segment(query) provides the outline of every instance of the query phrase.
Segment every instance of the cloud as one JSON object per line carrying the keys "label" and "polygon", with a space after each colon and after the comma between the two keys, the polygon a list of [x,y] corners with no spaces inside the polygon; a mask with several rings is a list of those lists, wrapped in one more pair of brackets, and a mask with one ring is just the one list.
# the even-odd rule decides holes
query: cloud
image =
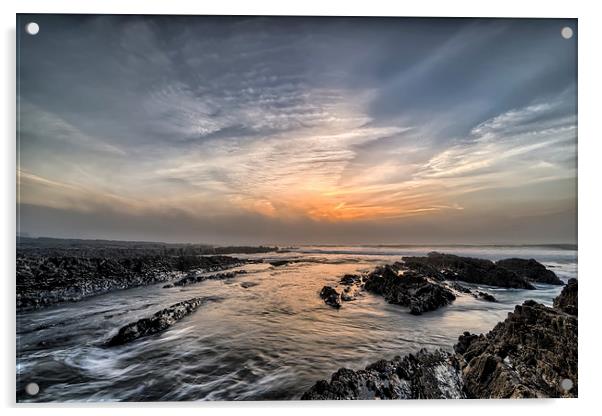
{"label": "cloud", "polygon": [[[478,217],[484,222],[509,212],[523,218],[572,211],[570,201],[575,199],[576,117],[576,45],[559,37],[557,27],[576,22],[555,20],[461,19],[334,19],[235,17],[81,16],[40,15],[44,36],[23,37],[19,55],[21,204],[46,219],[78,214],[82,221],[69,229],[93,234],[93,229],[82,225],[86,217],[101,232],[120,234],[125,221],[137,224],[131,235],[143,235],[143,224],[173,223],[174,238],[193,239],[187,228],[203,236],[203,226],[214,239],[222,235],[247,241],[258,234],[280,240],[308,239],[310,229],[318,239],[360,240],[370,226],[388,238],[405,231],[409,240],[453,232],[445,221],[452,219],[459,229]],[[30,216],[20,224],[35,235],[35,228],[51,230]],[[532,237],[553,238],[543,228]],[[512,202],[503,190],[514,188]],[[102,223],[90,220],[95,215],[104,218]],[[550,186],[548,194],[534,190]]]}

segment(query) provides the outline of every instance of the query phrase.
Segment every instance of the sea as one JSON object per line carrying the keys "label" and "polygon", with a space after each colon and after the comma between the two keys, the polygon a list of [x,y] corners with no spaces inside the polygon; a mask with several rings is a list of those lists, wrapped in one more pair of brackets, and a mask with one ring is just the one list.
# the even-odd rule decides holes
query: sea
{"label": "sea", "polygon": [[[493,294],[499,302],[491,303],[466,295],[459,296],[451,305],[417,316],[411,315],[406,308],[388,303],[381,297],[366,292],[337,310],[325,304],[318,294],[323,285],[335,285],[344,274],[372,271],[378,265],[395,262],[408,255],[423,255],[431,251],[495,260],[512,257],[534,258],[552,270],[564,281],[577,276],[577,250],[571,246],[296,246],[280,252],[234,255],[265,261],[240,267],[248,272],[227,280],[210,280],[184,287],[163,288],[162,284],[116,291],[75,302],[17,314],[17,399],[21,402],[256,400],[278,400],[297,399],[318,380],[327,379],[340,367],[360,369],[375,361],[416,352],[422,348],[451,350],[462,332],[486,333],[528,298],[550,306],[562,287],[538,284],[536,290],[506,289],[469,284]],[[164,332],[118,347],[103,346],[121,327],[178,302],[200,296],[216,296],[218,301],[208,303]],[[31,396],[24,392],[24,386],[35,382],[39,387],[38,394]],[[268,263],[275,260],[296,260],[276,268]]]}

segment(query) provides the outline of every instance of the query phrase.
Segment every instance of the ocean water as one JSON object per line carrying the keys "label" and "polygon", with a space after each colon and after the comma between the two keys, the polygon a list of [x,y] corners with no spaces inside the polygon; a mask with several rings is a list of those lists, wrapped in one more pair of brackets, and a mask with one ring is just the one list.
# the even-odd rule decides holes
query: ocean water
{"label": "ocean water", "polygon": [[[372,270],[377,265],[397,261],[404,255],[426,254],[434,249],[426,247],[329,246],[302,246],[285,253],[248,255],[238,257],[299,260],[286,266],[274,267],[266,263],[243,266],[248,272],[230,280],[204,282],[186,287],[165,289],[160,285],[129,289],[36,311],[17,314],[17,396],[19,401],[143,401],[297,399],[318,380],[327,378],[340,367],[359,369],[376,360],[414,352],[422,348],[451,350],[459,335],[466,331],[484,334],[527,298],[549,305],[562,287],[540,285],[533,291],[482,287],[498,298],[498,303],[488,303],[468,295],[459,297],[452,305],[418,316],[409,315],[407,308],[388,304],[381,297],[366,293],[337,310],[326,305],[317,295],[323,285],[336,283],[343,274]],[[217,296],[222,300],[207,304],[166,331],[120,347],[107,348],[102,346],[120,327],[182,300],[208,295]],[[462,247],[436,247],[436,251],[495,260],[510,257],[534,258],[551,268],[562,280],[577,276],[577,251],[547,247]],[[22,391],[30,381],[40,385],[40,393],[30,397]]]}

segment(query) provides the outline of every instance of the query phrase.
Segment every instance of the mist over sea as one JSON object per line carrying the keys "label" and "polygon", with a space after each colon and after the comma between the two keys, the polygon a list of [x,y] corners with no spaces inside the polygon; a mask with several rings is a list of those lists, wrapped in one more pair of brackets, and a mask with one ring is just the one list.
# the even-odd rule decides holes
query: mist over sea
{"label": "mist over sea", "polygon": [[[415,317],[406,308],[386,303],[383,298],[366,292],[337,310],[327,306],[317,294],[324,285],[335,285],[343,274],[369,271],[378,265],[398,261],[405,255],[419,255],[434,251],[495,260],[511,257],[534,258],[552,270],[564,281],[577,276],[577,250],[568,246],[297,246],[283,252],[233,255],[242,258],[265,259],[265,263],[249,264],[238,268],[248,272],[228,280],[210,280],[184,287],[163,288],[161,284],[112,292],[80,301],[17,314],[17,390],[31,381],[40,385],[39,395],[18,397],[19,401],[234,400],[297,399],[318,380],[327,378],[340,367],[359,369],[376,360],[414,352],[422,348],[451,350],[459,335],[465,331],[486,333],[519,304],[529,298],[549,306],[563,287],[537,284],[537,290],[508,289],[469,285],[485,289],[497,298],[497,303],[484,302],[469,295],[458,297],[451,305]],[[163,332],[120,347],[108,348],[102,346],[120,327],[175,303],[198,296],[217,296],[222,300],[204,305],[195,313]],[[269,260],[297,260],[279,267],[270,266]]]}

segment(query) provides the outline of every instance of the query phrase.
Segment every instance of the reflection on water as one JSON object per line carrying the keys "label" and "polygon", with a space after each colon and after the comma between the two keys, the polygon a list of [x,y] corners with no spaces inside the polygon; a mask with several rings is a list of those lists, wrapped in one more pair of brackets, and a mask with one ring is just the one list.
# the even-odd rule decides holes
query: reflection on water
{"label": "reflection on water", "polygon": [[[324,284],[336,284],[342,274],[371,270],[375,265],[399,260],[402,255],[427,253],[429,248],[353,247],[302,247],[289,253],[270,254],[271,258],[289,258],[303,261],[278,267],[262,264],[244,266],[250,272],[227,281],[208,281],[181,288],[164,289],[159,285],[116,292],[43,310],[18,314],[17,320],[17,388],[21,392],[28,382],[40,384],[40,393],[33,398],[18,392],[20,401],[197,400],[249,400],[297,398],[318,379],[327,378],[340,367],[360,368],[378,359],[402,355],[425,347],[450,349],[462,331],[486,332],[525,299],[534,299],[548,305],[560,291],[559,287],[541,285],[537,291],[486,288],[498,299],[499,303],[489,303],[466,296],[460,297],[450,306],[419,316],[410,315],[405,308],[388,304],[380,297],[366,294],[336,310],[324,304],[317,294]],[[222,301],[209,303],[165,332],[124,346],[109,349],[102,346],[121,326],[182,300],[207,295],[219,296]],[[440,251],[496,260],[507,257],[533,257],[551,267],[562,278],[576,277],[576,251],[536,248],[452,248],[436,248]]]}

